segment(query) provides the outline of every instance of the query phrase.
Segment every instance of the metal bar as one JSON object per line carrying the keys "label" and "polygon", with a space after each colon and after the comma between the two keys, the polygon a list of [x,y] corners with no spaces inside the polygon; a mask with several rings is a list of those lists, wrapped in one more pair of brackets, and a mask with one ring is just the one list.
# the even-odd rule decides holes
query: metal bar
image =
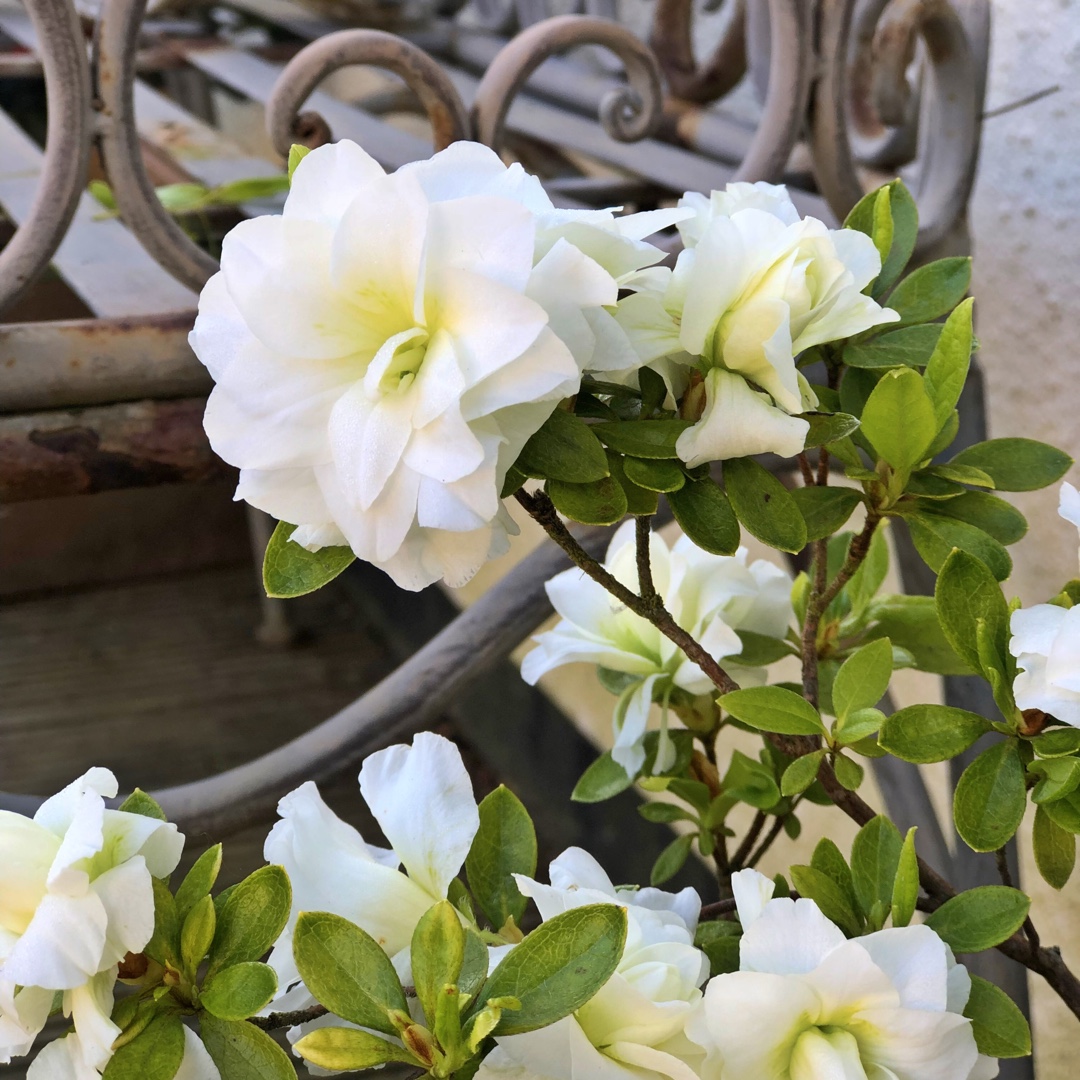
{"label": "metal bar", "polygon": [[144,401],[76,410],[59,410],[0,418],[0,503],[8,503],[178,482],[199,482],[230,477],[235,473],[212,453],[201,425],[205,399],[181,399],[161,402]]}

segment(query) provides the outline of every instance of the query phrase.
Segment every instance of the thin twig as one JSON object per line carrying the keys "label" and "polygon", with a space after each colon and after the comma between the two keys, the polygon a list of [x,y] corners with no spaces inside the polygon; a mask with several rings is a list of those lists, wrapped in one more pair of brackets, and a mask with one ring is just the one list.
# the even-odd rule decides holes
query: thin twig
{"label": "thin twig", "polygon": [[750,856],[746,866],[752,868],[756,866],[762,857],[772,845],[783,829],[784,823],[788,815],[775,817],[774,822],[756,850]]}
{"label": "thin twig", "polygon": [[1044,98],[1060,92],[1062,88],[1058,83],[1047,87],[1014,101],[982,113],[982,120],[994,118],[1008,113],[1038,101]]}
{"label": "thin twig", "polygon": [[738,870],[744,867],[753,847],[765,826],[766,815],[763,811],[758,810],[749,829],[731,859],[731,865],[733,869]]}
{"label": "thin twig", "polygon": [[648,602],[654,601],[657,596],[651,568],[650,547],[652,532],[651,524],[652,520],[651,516],[639,516],[635,518],[636,532],[636,559],[638,574],[639,591],[642,599]]}
{"label": "thin twig", "polygon": [[805,486],[815,486],[815,481],[813,472],[807,455],[805,451],[796,456]]}
{"label": "thin twig", "polygon": [[318,1003],[305,1009],[286,1012],[276,1012],[261,1016],[249,1017],[248,1022],[264,1031],[271,1031],[295,1026],[315,1020],[327,1015],[329,1010]]}

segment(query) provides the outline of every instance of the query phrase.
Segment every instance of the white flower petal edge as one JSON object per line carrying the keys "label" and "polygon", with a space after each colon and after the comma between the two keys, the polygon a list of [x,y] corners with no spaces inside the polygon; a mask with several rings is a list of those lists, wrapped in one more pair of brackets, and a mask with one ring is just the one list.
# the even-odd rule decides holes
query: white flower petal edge
{"label": "white flower petal edge", "polygon": [[308,782],[280,800],[278,820],[264,844],[266,861],[283,865],[293,886],[293,905],[288,924],[268,960],[278,975],[280,994],[264,1012],[298,1009],[314,1003],[297,972],[292,952],[292,933],[301,910],[328,911],[349,919],[376,939],[392,959],[407,956],[413,932],[422,915],[442,898],[460,870],[479,826],[479,813],[469,777],[455,744],[437,734],[419,733],[411,746],[395,745],[366,758],[360,774],[360,789],[393,850],[368,845],[357,830],[337,817],[323,801],[314,783]]}
{"label": "white flower petal edge", "polygon": [[153,876],[168,876],[179,861],[185,839],[175,826],[154,818],[106,808],[105,799],[116,795],[118,786],[113,773],[96,767],[43,803],[33,819],[0,811],[0,1063],[26,1053],[48,1016],[57,992],[62,992],[63,1013],[73,1018],[80,1054],[87,1068],[99,1071],[107,1062],[118,1030],[110,1019],[117,965],[126,953],[142,951],[154,930]]}
{"label": "white flower petal edge", "polygon": [[556,211],[537,180],[478,144],[460,143],[389,176],[357,145],[343,141],[308,153],[296,170],[283,214],[242,222],[223,241],[222,269],[204,288],[190,344],[216,380],[204,420],[214,450],[242,470],[236,496],[297,527],[292,540],[308,549],[348,544],[359,557],[380,566],[403,588],[418,589],[438,580],[463,585],[485,561],[506,551],[514,525],[498,497],[508,467],[561,399],[576,392],[584,369],[607,370],[634,363],[634,350],[612,314],[620,286],[628,285],[663,257],[644,237],[689,215],[685,208],[617,219],[612,211]]}
{"label": "white flower petal edge", "polygon": [[596,860],[581,849],[570,848],[551,864],[548,885],[517,875],[521,891],[534,900],[544,920],[581,905],[612,902],[625,906],[629,922],[625,951],[613,978],[580,1010],[554,1025],[525,1034],[498,1038],[497,1047],[485,1060],[477,1076],[490,1080],[537,1078],[544,1080],[695,1080],[706,1051],[686,1036],[686,1026],[701,1005],[700,985],[708,975],[708,959],[692,944],[701,901],[692,888],[673,895],[656,889],[637,891],[616,888]]}
{"label": "white flower petal edge", "polygon": [[961,1014],[970,992],[970,980],[940,938],[925,924],[889,929],[848,941],[810,900],[771,899],[772,883],[753,870],[737,873],[733,885],[744,933],[740,946],[740,971],[714,977],[706,987],[703,1011],[692,1023],[689,1034],[711,1048],[704,1075],[730,1080],[759,1080],[763,1077],[784,1076],[796,1080],[817,1080],[824,1076],[845,1080],[894,1077],[898,1080],[978,1080],[996,1075],[997,1063],[978,1054],[970,1024]]}
{"label": "white flower petal edge", "polygon": [[[602,587],[573,568],[552,578],[545,588],[561,620],[553,629],[535,636],[537,647],[525,656],[521,669],[524,680],[533,685],[546,673],[568,663],[589,662],[626,676],[624,689],[614,708],[614,760],[634,776],[645,762],[643,743],[652,702],[664,702],[676,689],[694,695],[712,692],[712,681],[652,625],[611,597]],[[743,649],[737,629],[783,638],[793,617],[790,595],[792,578],[781,568],[761,559],[749,565],[744,547],[731,557],[707,554],[683,536],[670,547],[655,533],[650,538],[650,556],[655,586],[678,624],[692,634],[717,659],[735,656]],[[638,589],[633,521],[622,524],[612,539],[605,558],[605,568],[631,589]],[[744,686],[764,682],[764,668],[742,668],[739,680]],[[655,771],[664,772],[665,763],[658,760]],[[667,731],[666,709],[660,730]]]}
{"label": "white flower petal edge", "polygon": [[[810,347],[898,320],[898,314],[877,304],[861,291],[880,272],[880,258],[870,238],[851,229],[831,230],[814,218],[801,219],[784,187],[762,183],[736,183],[707,197],[689,192],[679,204],[694,215],[678,223],[685,245],[673,272],[655,271],[617,309],[616,318],[635,350],[639,363],[654,365],[674,392],[676,385],[693,384],[683,403],[684,413],[698,422],[681,437],[677,447],[680,457],[691,465],[772,451],[787,458],[801,452],[808,425],[794,415],[816,407],[817,399],[796,367],[796,357]],[[672,374],[673,364],[682,368],[682,376]]]}

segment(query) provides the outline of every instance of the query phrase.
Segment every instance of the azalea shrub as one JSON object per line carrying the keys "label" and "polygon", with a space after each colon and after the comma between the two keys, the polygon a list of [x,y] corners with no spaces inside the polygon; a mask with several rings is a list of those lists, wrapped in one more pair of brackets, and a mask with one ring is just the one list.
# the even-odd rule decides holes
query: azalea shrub
{"label": "azalea shrub", "polygon": [[[800,215],[782,186],[740,183],[640,214],[555,208],[537,179],[478,144],[460,143],[388,176],[358,145],[344,142],[290,155],[291,189],[282,214],[243,221],[223,241],[221,271],[205,286],[190,343],[215,380],[205,424],[215,451],[241,470],[237,496],[279,519],[264,561],[267,594],[284,598],[316,590],[362,558],[408,589],[462,584],[510,545],[512,500],[566,552],[571,566],[546,584],[558,620],[536,637],[521,670],[530,684],[564,665],[590,664],[612,701],[612,747],[584,772],[572,797],[595,804],[637,786],[641,816],[672,833],[646,884],[616,884],[587,851],[570,847],[541,874],[530,812],[505,786],[478,802],[456,746],[428,732],[365,759],[358,784],[388,846],[375,846],[330,811],[312,782],[285,796],[265,845],[266,865],[235,886],[216,891],[223,850],[211,847],[176,881],[183,839],[150,796],[137,791],[114,809],[115,778],[96,768],[44,804],[33,819],[0,813],[0,1062],[33,1052],[30,1080],[290,1080],[298,1058],[317,1074],[398,1065],[443,1080],[982,1080],[1032,1049],[1027,1020],[1006,994],[956,960],[995,947],[1043,978],[1080,1017],[1080,984],[1057,949],[1043,944],[1008,870],[1006,847],[1028,820],[1037,869],[1055,890],[1071,879],[1080,809],[1080,579],[1027,609],[1002,592],[1026,520],[1000,493],[1057,485],[1072,460],[1035,439],[995,439],[953,450],[973,348],[969,259],[950,257],[909,268],[919,231],[916,206],[899,180],[865,196],[839,230]],[[860,793],[868,767],[887,754],[918,766],[973,751],[952,803],[959,841],[999,866],[1002,882],[961,891],[920,857],[915,829],[903,832]],[[932,703],[893,708],[889,685],[900,668],[984,679],[996,705],[990,716]],[[806,804],[830,805],[860,826],[849,852],[823,836],[806,862],[770,879],[756,868],[778,837],[798,837]],[[887,593],[891,530],[903,530],[937,580],[932,597]],[[715,894],[662,888],[693,858],[713,869]],[[613,526],[605,558],[593,558],[577,526]],[[1060,514],[1080,528],[1080,493],[1062,483]],[[674,228],[682,247],[673,259],[649,237]],[[751,560],[744,533],[778,554]]]}

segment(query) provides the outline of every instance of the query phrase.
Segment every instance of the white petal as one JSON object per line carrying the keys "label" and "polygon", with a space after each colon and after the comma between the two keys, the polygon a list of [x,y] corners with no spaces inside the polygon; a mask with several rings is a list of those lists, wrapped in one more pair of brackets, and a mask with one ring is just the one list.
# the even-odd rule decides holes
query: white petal
{"label": "white petal", "polygon": [[744,869],[732,875],[731,884],[740,922],[745,932],[762,914],[767,903],[772,899],[775,889],[775,882],[754,869]]}
{"label": "white petal", "polygon": [[14,983],[0,982],[0,1064],[9,1063],[13,1058],[24,1056],[30,1052],[35,1038],[44,1026],[53,1007],[56,992],[31,986],[23,987],[16,993]]}
{"label": "white petal", "polygon": [[86,1062],[83,1056],[77,1035],[69,1034],[46,1045],[31,1064],[27,1072],[27,1080],[100,1080],[100,1073]]}
{"label": "white petal", "polygon": [[107,871],[92,882],[91,889],[100,899],[108,918],[106,934],[107,943],[99,963],[99,968],[111,967],[121,961],[127,953],[141,953],[153,935],[155,915],[153,888],[151,874],[142,856],[136,856]]}
{"label": "white petal", "polygon": [[51,894],[42,899],[29,925],[4,961],[3,970],[4,979],[25,986],[32,985],[54,990],[69,989],[82,985],[98,972],[106,943],[107,914],[99,897],[92,892],[79,897],[73,897]]}
{"label": "white petal", "polygon": [[770,452],[791,458],[802,451],[809,425],[807,421],[791,416],[769,403],[768,398],[753,391],[741,376],[716,368],[706,374],[706,409],[700,421],[679,436],[676,446],[680,459],[692,466],[709,462]]}
{"label": "white petal", "polygon": [[427,159],[406,164],[397,173],[410,175],[418,180],[427,198],[433,203],[476,195],[490,195],[515,200],[538,214],[551,210],[552,205],[539,179],[525,172],[517,162],[507,167],[490,148],[476,142],[458,141]]}
{"label": "white petal", "polygon": [[172,1080],[222,1080],[220,1073],[201,1040],[191,1029],[185,1026],[184,1031],[184,1054],[180,1067]]}
{"label": "white petal", "polygon": [[632,1041],[616,1041],[607,1048],[607,1056],[627,1064],[638,1070],[647,1070],[646,1075],[654,1075],[672,1080],[699,1080],[696,1070],[676,1056],[655,1047]]}
{"label": "white petal", "polygon": [[610,878],[596,859],[582,848],[570,847],[561,853],[549,866],[549,880],[552,887],[563,890],[586,888],[608,894],[614,899],[616,895],[615,888]]}
{"label": "white petal", "polygon": [[653,690],[660,675],[654,673],[642,681],[637,687],[627,691],[628,696],[620,709],[616,711],[614,744],[611,750],[611,758],[624,768],[629,776],[635,776],[645,762],[645,752],[642,744],[652,706]]}
{"label": "white petal", "polygon": [[828,954],[845,943],[843,932],[822,914],[815,902],[804,898],[794,901],[787,898],[778,898],[770,901],[750,927],[745,930],[740,942],[741,970],[782,974],[796,974],[809,972],[816,968]]}
{"label": "white petal", "polygon": [[[313,469],[307,467],[292,469],[258,470],[242,470],[234,497],[264,511],[277,520],[314,526],[330,524],[330,513]],[[344,544],[344,538],[338,538],[335,543]]]}
{"label": "white petal", "polygon": [[647,364],[661,357],[681,352],[683,347],[680,341],[678,325],[659,296],[642,293],[634,293],[619,301],[615,314],[616,320],[627,336],[641,363]]}
{"label": "white petal", "polygon": [[814,970],[803,976],[805,982],[816,991],[820,1004],[820,1023],[847,1026],[854,1017],[867,1011],[894,1008],[900,1006],[900,993],[886,972],[876,965],[867,950],[862,947],[860,939],[853,939],[844,943],[829,953]]}
{"label": "white petal", "polygon": [[412,746],[396,745],[367,757],[360,773],[361,792],[411,879],[432,896],[432,903],[445,896],[450,883],[460,870],[480,823],[471,781],[456,747],[443,737],[426,732],[415,736]]}
{"label": "white petal", "polygon": [[815,1028],[804,1032],[796,1041],[792,1055],[790,1076],[792,1080],[867,1080],[867,1075],[860,1061],[859,1048],[854,1036],[844,1031],[832,1031],[827,1034]]}
{"label": "white petal", "polygon": [[[47,878],[60,846],[60,840],[56,834],[37,822],[9,811],[0,811],[0,930],[20,934],[30,921],[40,901],[47,891]],[[4,949],[0,947],[0,959],[4,954]]]}
{"label": "white petal", "polygon": [[64,1000],[64,1011],[72,1017],[82,1056],[85,1062],[96,1069],[103,1069],[112,1055],[112,1044],[122,1031],[110,1018],[114,1002],[113,992],[116,979],[116,970],[100,973],[87,984],[67,991]]}
{"label": "white petal", "polygon": [[83,807],[84,796],[89,792],[104,798],[116,797],[118,786],[115,776],[107,769],[95,767],[43,803],[35,814],[33,820],[61,837],[68,830],[77,814]]}
{"label": "white petal", "polygon": [[[949,961],[947,946],[930,927],[923,924],[885,929],[859,938],[858,943],[887,975],[900,994],[900,1003],[907,1008],[935,1011],[943,1011],[947,1008]],[[962,967],[956,966],[956,970],[965,971]]]}
{"label": "white petal", "polygon": [[637,1070],[619,1064],[600,1052],[588,1039],[575,1018],[571,1016],[533,1032],[499,1038],[499,1047],[515,1062],[526,1069],[526,1074],[556,1080],[642,1080]]}
{"label": "white petal", "polygon": [[947,1012],[937,1013],[898,1008],[893,1009],[869,1010],[861,1014],[860,1022],[851,1029],[859,1041],[864,1061],[871,1061],[891,1070],[902,1080],[955,1080],[959,1077],[967,1077],[976,1064],[978,1054],[970,1022],[962,1016]]}
{"label": "white petal", "polygon": [[103,828],[105,852],[109,857],[111,865],[117,865],[136,855],[142,855],[151,876],[162,878],[168,877],[177,866],[182,855],[185,838],[173,824],[141,815],[113,810],[105,810]]}
{"label": "white petal", "polygon": [[1059,515],[1080,529],[1080,491],[1067,481],[1062,483],[1059,494]]}
{"label": "white petal", "polygon": [[1024,608],[1019,608],[1012,613],[1010,620],[1011,639],[1009,645],[1011,654],[1016,657],[1026,653],[1034,653],[1048,656],[1054,644],[1055,639],[1065,623],[1067,610],[1055,605],[1042,604]]}
{"label": "white petal", "polygon": [[360,146],[349,140],[342,140],[315,148],[305,156],[295,170],[291,179],[289,193],[283,209],[283,216],[305,221],[313,221],[332,226],[338,222],[348,206],[367,185],[382,178],[385,174],[381,166]]}

